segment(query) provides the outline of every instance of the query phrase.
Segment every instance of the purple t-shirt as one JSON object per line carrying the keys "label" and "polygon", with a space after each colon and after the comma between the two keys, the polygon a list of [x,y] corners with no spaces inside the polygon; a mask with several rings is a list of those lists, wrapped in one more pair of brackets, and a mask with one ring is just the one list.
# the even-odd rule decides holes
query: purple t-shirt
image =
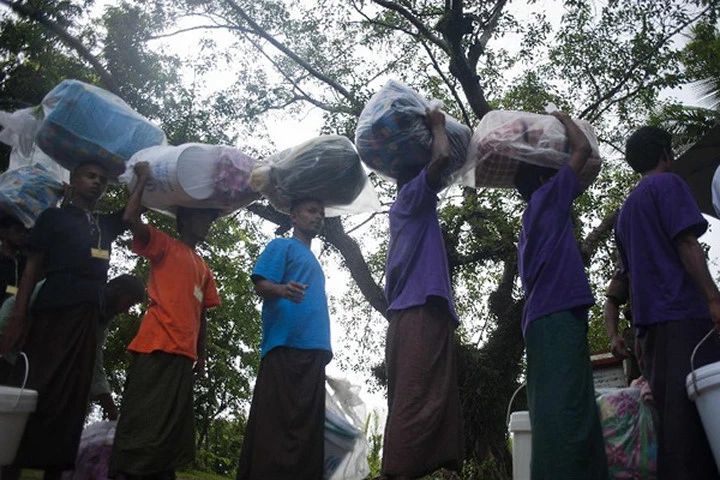
{"label": "purple t-shirt", "polygon": [[670,173],[657,173],[643,178],[628,197],[621,209],[615,226],[615,236],[624,271],[629,273],[633,301],[632,305],[634,325],[641,326],[676,320],[709,318],[707,302],[685,269],[672,241],[681,233],[689,231],[696,236],[701,236],[709,225],[702,215],[686,183],[677,175]]}
{"label": "purple t-shirt", "polygon": [[565,310],[593,305],[595,301],[590,289],[579,247],[574,235],[571,217],[571,209],[574,199],[582,193],[582,188],[574,171],[568,166],[564,166],[552,178],[533,193],[522,218],[522,229],[519,240],[518,251],[518,266],[526,299],[523,313],[522,326],[524,334],[529,323],[543,316]]}
{"label": "purple t-shirt", "polygon": [[388,311],[405,309],[426,304],[430,295],[446,299],[451,316],[458,323],[458,318],[454,308],[446,251],[437,215],[437,193],[427,183],[427,169],[423,169],[421,173],[402,187],[389,213],[390,237],[387,262],[385,291],[389,306]]}

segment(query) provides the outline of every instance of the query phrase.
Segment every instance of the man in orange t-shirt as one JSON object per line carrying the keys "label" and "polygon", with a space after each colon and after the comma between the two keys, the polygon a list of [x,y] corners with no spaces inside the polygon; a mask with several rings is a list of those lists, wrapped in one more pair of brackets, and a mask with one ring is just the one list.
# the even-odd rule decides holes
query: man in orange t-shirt
{"label": "man in orange t-shirt", "polygon": [[110,464],[110,475],[119,479],[147,475],[162,480],[175,479],[175,469],[192,462],[195,452],[195,438],[193,412],[193,372],[198,376],[204,375],[204,363],[206,330],[205,309],[221,304],[212,273],[194,248],[205,239],[211,224],[217,218],[218,210],[181,208],[177,212],[177,228],[180,239],[175,239],[142,222],[141,196],[149,177],[148,163],[140,162],[135,165],[137,184],[129,199],[124,218],[133,233],[133,251],[149,259],[151,264],[148,291],[150,302],[138,332],[128,348],[133,354],[133,361],[128,373]]}

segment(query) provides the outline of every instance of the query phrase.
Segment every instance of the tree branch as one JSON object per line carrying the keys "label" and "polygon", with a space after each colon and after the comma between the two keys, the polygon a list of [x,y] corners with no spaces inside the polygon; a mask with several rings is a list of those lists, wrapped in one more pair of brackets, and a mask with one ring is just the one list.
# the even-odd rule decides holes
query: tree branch
{"label": "tree branch", "polygon": [[255,34],[263,38],[284,54],[290,58],[314,77],[329,86],[349,101],[354,109],[358,109],[358,114],[361,109],[358,99],[342,86],[338,83],[315,68],[293,51],[277,40],[257,23],[233,0],[225,0],[225,3],[245,21],[249,24]]}
{"label": "tree branch", "polygon": [[611,233],[618,215],[619,211],[615,210],[601,221],[601,223],[587,235],[581,246],[581,253],[587,265],[599,246],[607,237]]}
{"label": "tree branch", "polygon": [[211,30],[216,29],[233,30],[237,30],[245,32],[251,31],[237,26],[223,25],[201,25],[199,26],[190,27],[167,33],[158,35],[146,36],[143,40],[147,41],[160,39],[167,38],[186,33],[199,30]]}
{"label": "tree branch", "polygon": [[404,7],[388,0],[373,0],[373,2],[397,13],[404,18],[416,28],[418,32],[440,48],[449,53],[449,46],[446,41],[436,35],[410,11]]}
{"label": "tree branch", "polygon": [[61,39],[61,41],[74,50],[86,61],[91,65],[98,74],[105,88],[119,96],[119,89],[116,81],[112,75],[92,53],[84,46],[80,40],[73,36],[64,28],[59,25],[55,22],[45,17],[41,11],[28,3],[23,3],[19,0],[14,2],[7,0],[0,0],[0,3],[10,7],[15,13],[22,17],[39,23],[46,27]]}
{"label": "tree branch", "polygon": [[431,50],[427,44],[420,39],[420,43],[426,51],[430,60],[439,76],[440,76],[449,89],[452,95],[461,111],[464,121],[467,126],[471,127],[470,119],[462,101],[459,96],[455,87],[454,87],[440,67]]}

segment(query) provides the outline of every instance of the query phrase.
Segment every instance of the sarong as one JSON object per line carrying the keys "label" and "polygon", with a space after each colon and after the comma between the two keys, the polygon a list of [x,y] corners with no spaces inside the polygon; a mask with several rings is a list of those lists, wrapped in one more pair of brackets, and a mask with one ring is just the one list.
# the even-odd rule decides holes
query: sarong
{"label": "sarong", "polygon": [[148,354],[135,353],[126,381],[109,469],[111,477],[121,473],[127,475],[154,475],[172,471],[193,461],[195,453],[195,436],[193,402],[193,360],[186,356],[156,351]]}
{"label": "sarong", "polygon": [[464,447],[457,370],[457,347],[454,335],[455,324],[444,305],[428,304],[394,312],[387,331],[386,354],[386,364],[388,380],[388,417],[385,429],[382,464],[383,475],[421,477],[441,468],[460,471],[464,456]]}
{"label": "sarong", "polygon": [[321,480],[323,476],[325,405],[325,366],[330,358],[330,353],[323,350],[308,350],[280,347],[275,347],[263,357],[257,379],[239,461],[237,480]]}
{"label": "sarong", "polygon": [[[666,322],[638,329],[638,338],[642,347],[644,369],[651,388],[659,419],[657,426],[658,442],[658,480],[718,480],[720,477],[695,404],[688,397],[685,383],[687,374],[691,372],[690,359],[694,346],[714,327],[710,319]],[[720,341],[716,334],[702,344],[695,357],[695,368],[720,360]]]}
{"label": "sarong", "polygon": [[[27,388],[39,391],[36,411],[30,415],[13,466],[21,468],[50,469],[73,469],[86,414],[96,349],[96,330],[101,313],[97,304],[85,303],[66,308],[33,313],[33,322],[23,348],[28,357],[30,366],[27,384]],[[10,384],[18,386],[22,384],[25,363],[19,360],[18,368],[13,369]]]}
{"label": "sarong", "polygon": [[581,311],[563,311],[544,316],[531,322],[526,331],[527,373],[527,392],[532,434],[531,452],[531,480],[605,480],[609,477],[603,437],[594,394],[594,388],[587,336],[587,310]]}

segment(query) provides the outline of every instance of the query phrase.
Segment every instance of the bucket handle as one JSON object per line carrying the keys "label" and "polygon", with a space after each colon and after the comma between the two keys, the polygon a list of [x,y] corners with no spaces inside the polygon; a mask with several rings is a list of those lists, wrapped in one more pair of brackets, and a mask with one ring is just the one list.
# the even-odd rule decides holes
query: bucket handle
{"label": "bucket handle", "polygon": [[515,398],[522,388],[526,387],[527,383],[523,382],[515,391],[511,397],[511,398],[508,404],[506,415],[506,420],[505,425],[507,426],[509,424],[511,412],[512,405],[513,403]]}
{"label": "bucket handle", "polygon": [[694,358],[698,349],[701,345],[703,343],[717,330],[713,327],[698,343],[694,348],[692,353],[690,361],[691,365],[691,376],[693,384],[694,389],[696,396],[700,396],[701,393],[697,385],[697,381],[695,369],[694,364]]}
{"label": "bucket handle", "polygon": [[19,403],[20,400],[24,392],[26,385],[29,373],[29,361],[27,355],[23,352],[19,352],[19,355],[23,357],[25,365],[25,372],[23,382],[16,400],[12,408],[15,409]]}

